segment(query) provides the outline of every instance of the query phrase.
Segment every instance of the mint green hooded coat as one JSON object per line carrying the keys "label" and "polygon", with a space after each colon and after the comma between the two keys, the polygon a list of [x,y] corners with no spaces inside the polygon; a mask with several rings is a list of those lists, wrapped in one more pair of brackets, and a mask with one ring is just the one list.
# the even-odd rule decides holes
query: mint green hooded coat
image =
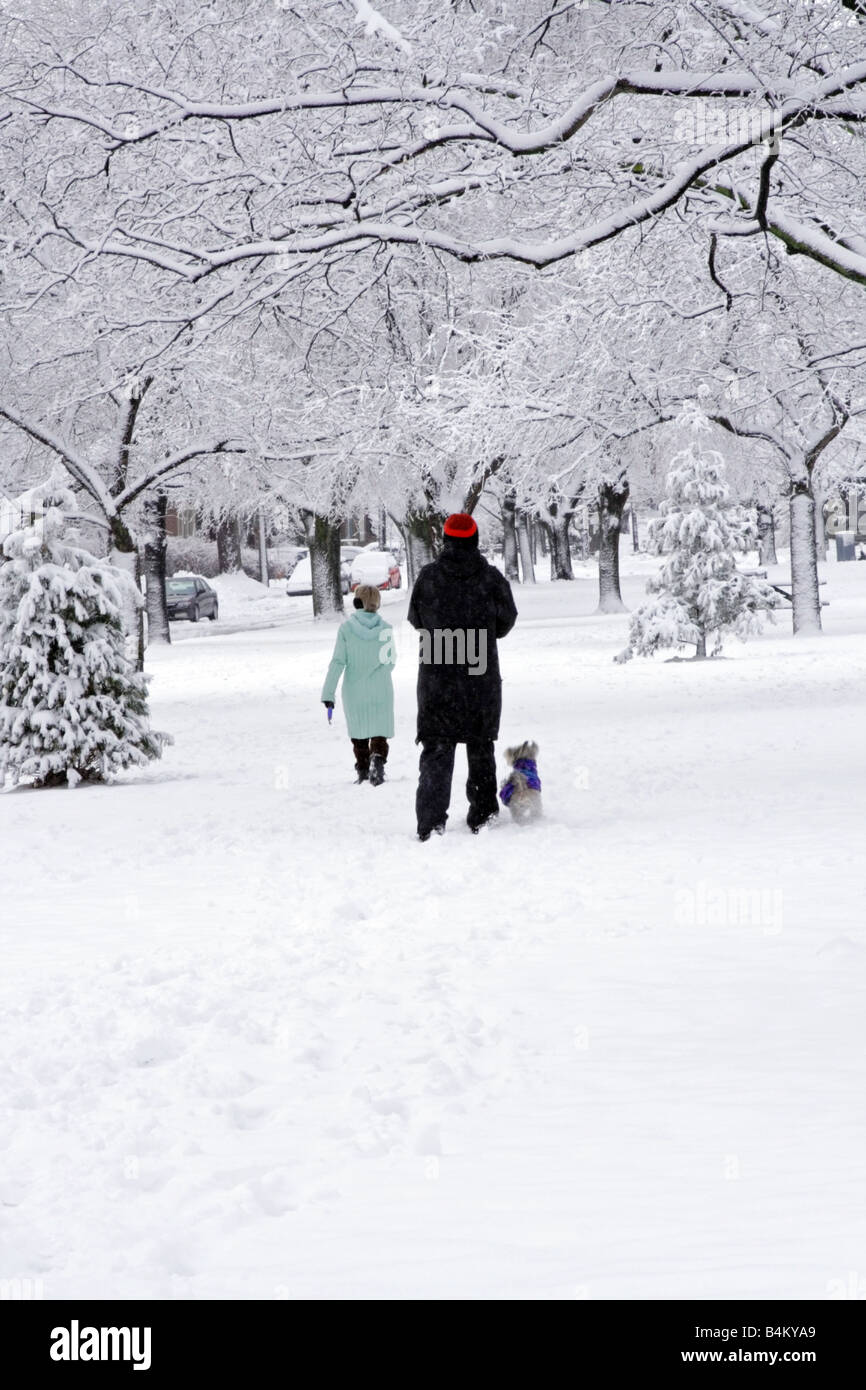
{"label": "mint green hooded coat", "polygon": [[350,738],[394,737],[394,704],[391,672],[396,660],[392,627],[377,613],[357,610],[339,627],[333,656],[327,671],[321,697],[323,701],[334,701],[338,682],[343,674],[342,702]]}

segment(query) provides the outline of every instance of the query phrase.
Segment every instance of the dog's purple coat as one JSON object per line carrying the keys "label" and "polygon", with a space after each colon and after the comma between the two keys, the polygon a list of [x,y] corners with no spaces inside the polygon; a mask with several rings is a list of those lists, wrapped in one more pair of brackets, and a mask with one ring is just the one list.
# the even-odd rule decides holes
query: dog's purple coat
{"label": "dog's purple coat", "polygon": [[[541,783],[535,759],[517,759],[513,765],[513,769],[524,774],[528,789],[539,792],[541,791]],[[507,808],[516,786],[510,778],[503,786],[499,794],[503,803]]]}

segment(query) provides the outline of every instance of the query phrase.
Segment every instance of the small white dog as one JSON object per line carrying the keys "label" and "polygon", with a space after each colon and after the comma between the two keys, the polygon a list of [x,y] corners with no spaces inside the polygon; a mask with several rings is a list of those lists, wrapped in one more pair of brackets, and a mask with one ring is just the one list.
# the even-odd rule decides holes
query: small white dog
{"label": "small white dog", "polygon": [[541,784],[537,766],[538,745],[532,741],[526,741],[519,745],[505,750],[505,758],[511,770],[500,788],[500,798],[518,823],[525,824],[540,817],[542,813]]}

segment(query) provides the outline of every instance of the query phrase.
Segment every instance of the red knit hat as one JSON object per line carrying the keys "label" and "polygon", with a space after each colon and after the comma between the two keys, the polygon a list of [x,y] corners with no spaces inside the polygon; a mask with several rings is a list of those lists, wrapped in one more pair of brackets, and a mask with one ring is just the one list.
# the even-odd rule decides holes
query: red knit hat
{"label": "red knit hat", "polygon": [[444,535],[459,539],[468,539],[476,535],[478,530],[476,523],[471,515],[464,513],[457,513],[449,516],[444,525]]}

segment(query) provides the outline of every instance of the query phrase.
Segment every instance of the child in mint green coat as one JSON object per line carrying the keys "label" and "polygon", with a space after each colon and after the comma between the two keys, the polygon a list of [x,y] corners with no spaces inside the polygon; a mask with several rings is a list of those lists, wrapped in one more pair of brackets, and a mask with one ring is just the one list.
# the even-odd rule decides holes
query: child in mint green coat
{"label": "child in mint green coat", "polygon": [[395,661],[393,628],[379,615],[380,591],[374,585],[359,585],[354,597],[355,611],[339,628],[334,651],[323,686],[321,699],[329,709],[333,709],[337,686],[342,675],[342,702],[350,738],[353,745],[358,783],[369,780],[372,785],[380,785],[384,780],[384,769],[389,750],[388,739],[394,735],[394,709],[392,671]]}

